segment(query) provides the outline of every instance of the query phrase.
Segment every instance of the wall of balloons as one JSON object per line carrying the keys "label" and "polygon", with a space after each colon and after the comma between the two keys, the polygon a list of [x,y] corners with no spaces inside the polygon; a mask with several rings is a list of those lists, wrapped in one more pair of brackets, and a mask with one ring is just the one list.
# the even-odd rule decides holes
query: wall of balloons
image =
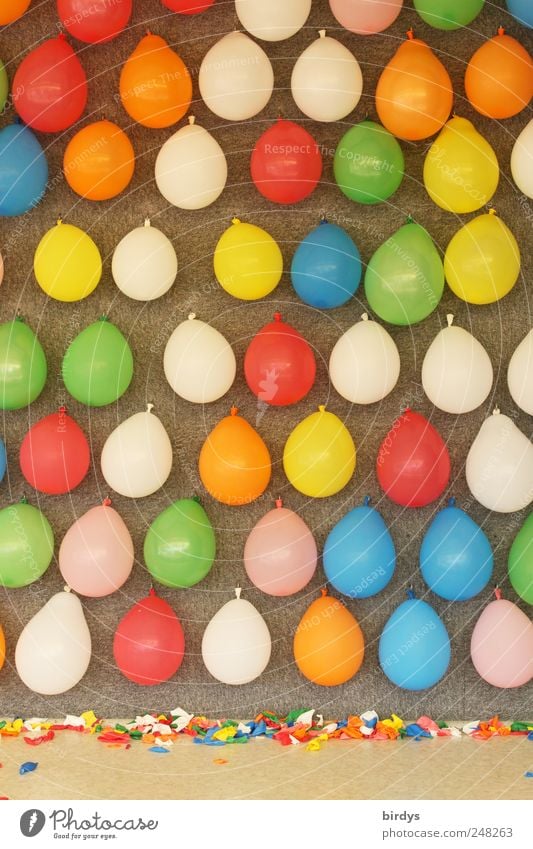
{"label": "wall of balloons", "polygon": [[[362,284],[369,308],[380,321],[397,326],[415,326],[438,308],[446,282],[456,297],[472,305],[492,304],[509,294],[520,274],[520,250],[509,226],[490,208],[460,227],[441,256],[427,229],[411,219],[376,248],[364,271],[358,246],[344,228],[324,219],[302,239],[291,260],[290,279],[300,301],[320,311],[348,303]],[[452,113],[453,91],[448,71],[430,47],[410,31],[381,74],[374,96],[378,122],[367,119],[350,127],[337,142],[332,169],[339,191],[356,204],[375,205],[392,198],[405,176],[402,142],[435,138],[425,155],[423,178],[428,197],[443,211],[459,214],[478,212],[489,204],[499,184],[499,157],[471,121]],[[63,693],[82,680],[91,658],[91,639],[78,595],[99,599],[122,588],[136,559],[131,534],[108,498],[78,518],[62,539],[57,562],[69,590],[54,595],[23,629],[14,652],[18,675],[33,692],[49,695]],[[193,89],[188,66],[160,35],[145,34],[123,67],[118,94],[127,116],[147,129],[168,128],[187,118],[159,149],[153,178],[168,204],[183,210],[204,210],[222,195],[228,176],[226,157],[217,139],[189,114]],[[24,215],[40,202],[49,184],[46,155],[34,132],[60,134],[84,115],[88,82],[80,59],[64,34],[43,41],[21,61],[10,83],[0,62],[0,108],[10,97],[19,119],[0,130],[0,216]],[[260,113],[272,96],[275,75],[266,51],[249,35],[266,43],[290,38],[306,24],[312,0],[278,1],[236,0],[235,9],[244,31],[222,36],[203,58],[197,83],[206,106],[224,121],[247,121]],[[382,492],[395,503],[412,509],[433,503],[445,493],[452,470],[447,445],[429,419],[408,408],[385,430],[374,467]],[[494,555],[484,530],[451,500],[428,527],[419,552],[420,572],[429,589],[448,602],[461,602],[479,595],[492,579]],[[338,595],[352,599],[373,597],[387,588],[396,567],[396,545],[380,512],[367,499],[333,525],[322,552],[325,578]],[[525,509],[533,499],[533,446],[510,418],[496,410],[481,427],[467,454],[466,481],[474,498],[491,512],[508,513]],[[251,529],[242,556],[251,584],[271,596],[286,597],[304,590],[317,571],[318,546],[304,519],[278,501]],[[271,478],[271,454],[260,433],[233,408],[206,437],[197,461],[204,490],[219,503],[236,507],[249,504],[265,493]],[[198,498],[184,498],[172,503],[149,525],[142,555],[155,584],[183,590],[204,581],[216,558],[216,538],[210,518]],[[385,625],[379,644],[380,667],[392,684],[413,691],[429,688],[444,677],[450,662],[450,638],[433,606],[410,592]],[[341,419],[322,405],[286,435],[282,466],[292,487],[309,498],[328,498],[350,484],[357,464],[354,439]],[[420,378],[429,401],[445,413],[459,416],[481,407],[493,387],[493,365],[483,345],[450,316],[425,353]],[[307,396],[316,381],[316,356],[304,336],[276,313],[249,343],[242,366],[247,386],[260,402],[275,408],[295,404]],[[327,687],[342,684],[355,676],[365,658],[363,630],[345,604],[324,591],[302,618],[294,637],[294,658],[303,677]],[[153,590],[118,622],[113,650],[118,669],[131,681],[147,686],[170,679],[182,664],[185,642],[182,626],[171,606]],[[365,85],[356,55],[322,29],[294,63],[290,87],[296,107],[314,122],[334,122],[346,118],[358,105]],[[228,394],[239,368],[231,344],[215,327],[191,315],[170,334],[163,356],[164,376],[178,397],[192,404],[209,404]],[[107,437],[100,456],[101,474],[111,490],[133,500],[161,490],[172,471],[172,441],[150,406],[123,420]],[[322,177],[322,151],[309,130],[282,117],[259,136],[250,155],[250,176],[260,195],[276,205],[298,204],[316,191]],[[136,363],[121,330],[104,316],[78,333],[64,353],[61,372],[66,390],[78,402],[94,409],[114,403],[128,391]],[[339,338],[330,353],[329,376],[336,393],[354,405],[376,405],[393,391],[402,370],[398,348],[386,328],[365,314]],[[36,492],[62,496],[80,485],[90,469],[91,453],[86,433],[63,407],[34,423],[20,442],[19,461],[23,477]],[[467,98],[479,114],[499,121],[523,112],[533,97],[533,63],[524,45],[501,29],[470,58],[464,75]],[[87,202],[107,201],[127,190],[134,173],[136,152],[126,132],[106,119],[83,126],[64,147],[63,174],[73,191]],[[238,686],[258,678],[268,666],[272,641],[263,617],[239,592],[209,622],[202,639],[202,659],[213,678]],[[471,657],[480,676],[498,688],[518,687],[533,679],[533,626],[525,612],[499,593],[479,617],[472,636]],[[257,224],[235,218],[213,247],[213,272],[222,289],[235,299],[254,302],[273,292],[283,276],[283,254],[273,237]],[[60,220],[40,238],[34,254],[34,278],[50,299],[71,303],[87,298],[101,281],[102,257],[92,237],[73,223]],[[176,280],[178,262],[171,239],[148,220],[121,239],[112,256],[112,277],[123,296],[144,303],[164,296]],[[0,509],[0,586],[25,587],[40,579],[54,559],[54,533],[44,513],[25,501]],[[20,317],[0,325],[0,407],[5,411],[24,409],[38,398],[47,381],[47,355],[29,325]],[[57,0],[58,16],[69,36],[89,45],[118,38],[130,19],[133,0],[89,0],[93,13],[78,14],[84,0]],[[361,37],[383,31],[401,14],[403,0],[329,0],[338,24]],[[485,0],[413,0],[419,16],[438,31],[468,26],[482,11]],[[533,415],[533,333],[529,332],[513,353],[507,373],[509,392],[519,409]],[[533,605],[533,513],[513,540],[508,575],[515,592]],[[516,140],[509,165],[517,188],[533,199],[533,124],[530,120]],[[163,6],[179,14],[207,13],[214,0],[162,0]],[[0,26],[14,21],[28,9],[31,0],[7,0],[0,11]],[[508,8],[522,26],[533,27],[533,13],[527,0],[507,0]],[[6,447],[0,442],[0,481],[6,472]],[[494,445],[506,461],[486,465]],[[0,667],[6,650],[0,628]]]}

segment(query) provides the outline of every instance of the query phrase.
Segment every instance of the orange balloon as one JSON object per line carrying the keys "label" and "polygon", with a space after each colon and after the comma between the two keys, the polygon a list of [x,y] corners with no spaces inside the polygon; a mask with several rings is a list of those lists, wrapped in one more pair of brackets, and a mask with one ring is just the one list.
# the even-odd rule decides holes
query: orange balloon
{"label": "orange balloon", "polygon": [[300,672],[312,682],[325,686],[336,686],[350,680],[359,670],[364,658],[364,637],[358,622],[341,601],[327,595],[327,590],[322,589],[322,596],[311,604],[300,622],[295,634],[293,647],[295,660]]}
{"label": "orange balloon", "polygon": [[453,96],[452,84],[447,70],[430,48],[424,41],[413,38],[412,31],[408,31],[408,40],[402,43],[383,71],[379,79],[376,91],[376,108],[382,124],[394,135],[402,139],[411,140],[425,139],[439,131],[448,119],[452,108]]}
{"label": "orange balloon", "polygon": [[0,624],[0,670],[3,666],[5,661],[5,653],[6,649],[4,632]]}
{"label": "orange balloon", "polygon": [[500,119],[511,117],[522,111],[529,103],[533,95],[533,62],[527,50],[514,38],[505,34],[504,29],[500,27],[497,35],[484,43],[472,56],[467,67],[465,77],[465,86],[467,97],[476,110],[485,116]]}
{"label": "orange balloon", "polygon": [[233,406],[231,415],[222,419],[210,433],[201,449],[199,460],[199,470],[201,479],[205,487],[212,497],[221,502],[230,505],[245,505],[258,498],[268,486],[271,475],[271,458],[267,447],[258,433],[246,420],[237,416],[238,410]]}
{"label": "orange balloon", "polygon": [[67,146],[64,156],[63,168],[67,182],[76,193],[90,200],[101,201],[115,197],[127,187],[133,176],[135,164],[135,155],[133,147],[127,135],[115,124],[105,119],[88,125],[75,134]]}
{"label": "orange balloon", "polygon": [[192,96],[192,83],[189,71],[180,57],[169,46],[163,38],[150,34],[142,39],[122,68],[120,79],[120,93],[123,106],[133,119],[144,126],[152,128],[162,128],[171,126],[180,120],[189,109]]}
{"label": "orange balloon", "polygon": [[0,7],[0,26],[2,26],[13,22],[20,18],[26,11],[29,8],[31,0],[1,0]]}

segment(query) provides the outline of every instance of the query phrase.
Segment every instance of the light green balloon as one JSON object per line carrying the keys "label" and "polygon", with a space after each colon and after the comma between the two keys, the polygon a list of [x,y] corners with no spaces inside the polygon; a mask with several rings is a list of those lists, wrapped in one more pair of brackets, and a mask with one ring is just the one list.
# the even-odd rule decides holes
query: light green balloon
{"label": "light green balloon", "polygon": [[7,73],[4,65],[1,59],[0,62],[0,110],[3,110],[6,103],[9,91],[9,83]]}
{"label": "light green balloon", "polygon": [[425,229],[416,223],[410,221],[399,229],[376,250],[371,259],[366,270],[364,286],[367,300],[373,312],[389,323],[402,326],[415,324],[426,318],[437,306],[441,299],[444,287],[444,273],[441,258],[431,238]]}
{"label": "light green balloon", "polygon": [[206,512],[196,499],[181,499],[173,503],[156,518],[149,528],[144,541],[144,557],[148,570],[156,581],[166,586],[176,588],[187,588],[199,583],[209,572],[215,559],[216,549],[215,533]]}
{"label": "light green balloon", "polygon": [[454,30],[468,25],[476,18],[483,8],[485,0],[414,0],[414,6],[421,18],[432,27],[442,30]]}
{"label": "light green balloon", "polygon": [[33,331],[26,325],[22,319],[18,318],[0,325],[0,408],[6,410],[19,409],[29,405],[38,397],[45,385],[47,376],[47,364],[45,355],[40,343]]}
{"label": "light green balloon", "polygon": [[29,504],[21,502],[0,510],[0,585],[9,588],[23,587],[33,583],[43,575],[52,560],[54,548],[54,537],[52,529],[47,519],[41,511]]}
{"label": "light green balloon", "polygon": [[68,392],[79,402],[89,406],[100,407],[113,403],[125,393],[131,382],[133,375],[133,356],[127,340],[116,326],[104,317],[87,327],[71,342],[64,356],[62,366],[63,379]]}
{"label": "light green balloon", "polygon": [[508,564],[508,571],[511,584],[518,595],[529,604],[533,605],[533,513],[530,513],[514,540],[509,553]]}
{"label": "light green balloon", "polygon": [[401,147],[393,135],[381,125],[372,121],[366,120],[349,129],[341,139],[336,149],[333,166],[335,179],[342,192],[353,201],[365,204],[378,204],[389,198],[398,188],[404,176],[404,159]]}

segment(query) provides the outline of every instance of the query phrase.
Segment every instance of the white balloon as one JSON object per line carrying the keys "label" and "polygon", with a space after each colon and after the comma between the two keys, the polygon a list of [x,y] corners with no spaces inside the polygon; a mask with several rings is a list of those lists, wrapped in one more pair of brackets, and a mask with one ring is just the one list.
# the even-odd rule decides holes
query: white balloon
{"label": "white balloon", "polygon": [[190,116],[188,125],[175,132],[163,145],[158,154],[155,165],[155,181],[160,192],[167,201],[178,208],[190,210],[205,208],[216,201],[226,185],[228,171],[226,158],[222,149],[214,137],[206,130],[195,123],[194,116]]}
{"label": "white balloon", "polygon": [[263,40],[273,42],[285,40],[297,33],[304,25],[310,13],[312,0],[258,0],[235,0],[236,13],[243,27],[254,36]]}
{"label": "white balloon", "polygon": [[262,674],[269,662],[271,653],[271,637],[267,626],[262,616],[250,602],[240,598],[240,589],[236,589],[236,598],[226,603],[215,615],[207,625],[202,641],[202,655],[205,666],[213,677],[223,683],[233,685],[241,685],[252,681]]}
{"label": "white balloon", "polygon": [[85,674],[89,665],[91,656],[91,638],[79,598],[68,590],[53,595],[25,626],[17,642],[15,654],[15,662],[18,674],[23,682],[30,690],[43,695],[56,695],[66,692],[79,683]]}
{"label": "white balloon", "polygon": [[439,332],[427,350],[422,367],[422,384],[428,398],[438,408],[448,413],[457,414],[468,413],[480,406],[489,395],[493,381],[493,368],[488,354],[479,341],[463,328],[452,326],[453,315],[447,315],[448,326]]}
{"label": "white balloon", "polygon": [[274,76],[271,63],[263,49],[245,34],[238,32],[233,32],[220,39],[206,54],[201,64],[199,75],[200,94],[210,110],[223,119],[237,121],[249,119],[259,113],[267,104],[272,94],[274,81]]}
{"label": "white balloon", "polygon": [[349,402],[360,404],[370,404],[380,401],[394,389],[400,375],[400,357],[396,344],[390,335],[379,323],[368,320],[367,314],[363,314],[361,321],[355,324],[342,335],[333,348],[329,363],[329,371],[331,382],[338,393]]}
{"label": "white balloon", "polygon": [[533,118],[524,128],[518,136],[514,144],[511,156],[511,170],[513,178],[519,190],[525,194],[528,198],[533,198]]}
{"label": "white balloon", "polygon": [[509,363],[507,377],[509,390],[512,398],[519,408],[530,415],[533,415],[533,330],[531,330],[517,347],[514,352]]}
{"label": "white balloon", "polygon": [[503,513],[515,512],[526,507],[533,500],[533,445],[508,416],[501,414],[497,408],[492,415],[484,421],[469,451],[466,462],[466,478],[469,489],[478,502],[490,510]]}
{"label": "white balloon", "polygon": [[172,445],[163,425],[158,417],[151,412],[153,405],[149,404],[146,412],[139,412],[126,419],[114,429],[105,442],[101,457],[101,465],[103,476],[110,487],[121,495],[133,498],[148,496],[162,487],[168,478],[172,467]]}
{"label": "white balloon", "polygon": [[124,236],[115,249],[112,260],[112,275],[117,286],[127,297],[141,301],[151,301],[165,294],[173,285],[178,269],[177,257],[172,243],[162,231],[150,225],[150,220],[146,219],[144,226],[136,228]]}
{"label": "white balloon", "polygon": [[167,380],[176,394],[188,401],[195,403],[208,403],[218,399],[228,392],[234,381],[236,373],[236,359],[230,344],[220,332],[210,325],[200,320],[192,312],[187,320],[178,325],[169,339],[164,352],[164,369]]}
{"label": "white balloon", "polygon": [[326,36],[325,30],[320,30],[318,39],[306,48],[297,60],[294,66],[291,79],[292,94],[297,106],[306,115],[316,121],[329,122],[337,121],[347,116],[357,105],[362,94],[363,82],[361,69],[353,54],[337,40]]}

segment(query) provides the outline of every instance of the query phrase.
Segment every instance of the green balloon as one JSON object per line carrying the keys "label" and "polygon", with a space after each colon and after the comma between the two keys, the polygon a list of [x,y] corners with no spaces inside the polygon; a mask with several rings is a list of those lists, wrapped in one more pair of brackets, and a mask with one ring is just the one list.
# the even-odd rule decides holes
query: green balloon
{"label": "green balloon", "polygon": [[514,540],[509,553],[508,564],[508,569],[510,581],[517,594],[529,604],[533,605],[533,513],[530,513]]}
{"label": "green balloon", "polygon": [[414,0],[415,9],[423,20],[432,27],[442,30],[454,30],[468,25],[476,18],[483,8],[485,0]]}
{"label": "green balloon", "polygon": [[40,343],[33,331],[26,325],[22,319],[18,318],[0,325],[0,408],[6,410],[20,409],[30,404],[38,397],[45,385],[47,376],[47,364],[45,355]]}
{"label": "green balloon", "polygon": [[0,509],[0,586],[14,588],[26,586],[38,580],[48,568],[53,557],[54,545],[54,535],[49,522],[41,511],[29,504],[22,502]]}
{"label": "green balloon", "polygon": [[7,100],[9,89],[9,83],[7,73],[4,65],[1,59],[0,62],[0,110],[3,110]]}
{"label": "green balloon", "polygon": [[365,204],[376,204],[385,201],[397,190],[404,176],[404,159],[401,147],[395,137],[379,124],[369,120],[365,120],[349,129],[339,142],[335,153],[333,166],[335,179],[342,192],[353,201]]}
{"label": "green balloon", "polygon": [[68,392],[79,402],[89,406],[100,407],[113,403],[125,393],[131,382],[133,375],[133,356],[127,340],[116,326],[104,317],[82,330],[71,343],[64,356],[62,366],[63,379]]}
{"label": "green balloon", "polygon": [[420,322],[433,312],[441,299],[444,287],[444,273],[441,258],[428,232],[421,226],[413,222],[409,222],[400,228],[379,247],[371,258],[366,271],[364,284],[366,297],[371,309],[382,319],[392,324],[404,326]]}
{"label": "green balloon", "polygon": [[187,588],[199,583],[209,572],[213,564],[216,552],[216,544],[214,531],[207,515],[200,503],[194,499],[181,499],[173,503],[160,514],[149,527],[144,542],[144,557],[148,570],[156,581],[166,586],[176,588]]}

